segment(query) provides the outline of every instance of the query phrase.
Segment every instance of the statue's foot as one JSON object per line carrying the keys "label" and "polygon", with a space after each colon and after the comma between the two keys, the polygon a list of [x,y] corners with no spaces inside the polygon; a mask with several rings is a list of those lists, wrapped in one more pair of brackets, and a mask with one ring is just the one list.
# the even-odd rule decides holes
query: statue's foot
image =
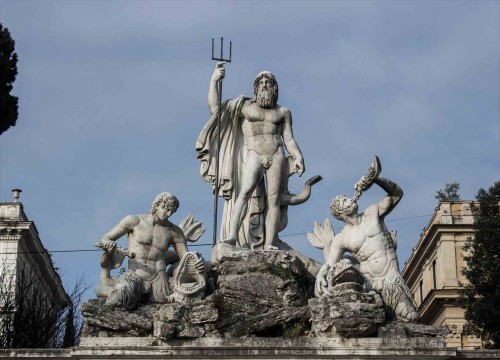
{"label": "statue's foot", "polygon": [[231,239],[220,240],[219,243],[227,244],[232,245],[236,245],[236,239],[235,239],[229,238]]}
{"label": "statue's foot", "polygon": [[265,248],[265,250],[278,251],[279,249],[278,247],[271,245],[266,245]]}

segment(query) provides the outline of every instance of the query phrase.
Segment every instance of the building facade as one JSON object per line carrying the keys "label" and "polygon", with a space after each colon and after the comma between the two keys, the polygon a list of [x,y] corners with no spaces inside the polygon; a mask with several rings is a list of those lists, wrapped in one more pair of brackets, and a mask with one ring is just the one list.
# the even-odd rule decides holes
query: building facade
{"label": "building facade", "polygon": [[30,282],[36,290],[36,296],[39,301],[45,301],[48,305],[57,310],[62,309],[71,304],[70,299],[64,289],[59,275],[52,262],[50,255],[44,247],[40,239],[38,232],[34,223],[28,219],[24,211],[22,203],[18,201],[20,190],[15,189],[14,202],[0,202],[0,278],[4,293],[16,294],[14,290],[10,292],[8,287],[15,289],[18,282]]}
{"label": "building facade", "polygon": [[466,265],[463,248],[466,240],[474,239],[474,220],[472,212],[473,201],[444,201],[439,203],[429,223],[424,229],[417,244],[405,265],[402,274],[408,286],[412,292],[421,314],[421,322],[430,325],[447,325],[452,333],[447,337],[447,346],[465,349],[483,348],[480,339],[476,337],[464,335],[463,330],[465,322],[464,316],[465,310],[460,304],[460,299],[464,285],[468,281],[462,274],[462,270]]}

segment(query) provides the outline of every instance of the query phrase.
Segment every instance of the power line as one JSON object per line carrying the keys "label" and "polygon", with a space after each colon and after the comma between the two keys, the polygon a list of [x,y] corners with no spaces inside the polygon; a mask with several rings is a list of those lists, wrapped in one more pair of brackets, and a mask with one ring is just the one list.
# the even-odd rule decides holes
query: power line
{"label": "power line", "polygon": [[[394,221],[407,220],[412,219],[426,217],[434,215],[432,214],[428,215],[422,215],[410,217],[402,218],[397,219],[385,220],[387,222]],[[301,233],[297,233],[281,235],[281,237],[286,237],[300,235],[307,234],[307,232],[299,232]],[[334,227],[334,230],[338,230],[343,228],[342,227]]]}
{"label": "power line", "polygon": [[[46,253],[65,253],[88,252],[102,252],[102,249],[71,249],[69,250],[53,250],[51,251],[47,250],[46,249]],[[28,254],[41,254],[45,252],[39,251],[26,251],[24,252],[4,252],[0,253],[0,255],[7,255]],[[429,214],[427,215],[421,215],[396,219],[386,220],[385,221],[389,222],[407,220],[432,216],[433,214]],[[288,237],[307,234],[307,232],[300,232],[299,233],[285,234],[279,237]],[[189,247],[210,246],[214,245],[211,243],[204,243],[200,244],[189,244]],[[342,229],[342,227],[336,227],[333,229],[337,230]],[[455,212],[460,212],[463,210],[458,210]]]}

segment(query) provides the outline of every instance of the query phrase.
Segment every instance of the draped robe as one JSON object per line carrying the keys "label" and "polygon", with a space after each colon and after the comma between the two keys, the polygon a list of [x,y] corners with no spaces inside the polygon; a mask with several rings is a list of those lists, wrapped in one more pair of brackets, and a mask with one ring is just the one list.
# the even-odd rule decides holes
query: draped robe
{"label": "draped robe", "polygon": [[[243,139],[241,109],[245,101],[250,98],[241,96],[232,100],[227,100],[222,103],[221,122],[221,142],[219,164],[219,192],[218,196],[223,197],[224,201],[220,234],[220,240],[228,239],[232,210],[239,193],[240,180],[242,175],[242,169],[246,160],[247,149]],[[264,178],[262,178],[244,208],[242,214],[243,222],[238,234],[238,246],[257,250],[262,248],[264,239],[265,199],[266,194]],[[204,180],[212,184],[212,190],[215,191],[218,118],[218,108],[203,128],[198,136],[195,149],[200,163],[200,174]],[[280,231],[287,225],[287,206],[281,206]],[[288,193],[287,185],[288,185],[289,166],[286,166],[287,175],[283,177],[281,191]]]}

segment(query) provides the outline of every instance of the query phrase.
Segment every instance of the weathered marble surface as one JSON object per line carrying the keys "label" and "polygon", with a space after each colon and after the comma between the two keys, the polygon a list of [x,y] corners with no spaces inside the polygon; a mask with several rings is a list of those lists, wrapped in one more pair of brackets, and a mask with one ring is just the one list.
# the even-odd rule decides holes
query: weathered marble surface
{"label": "weathered marble surface", "polygon": [[[437,337],[443,336],[443,330],[409,324],[387,324],[381,296],[372,291],[367,292],[349,282],[350,276],[341,276],[338,284],[330,294],[312,299],[315,278],[301,258],[293,251],[230,251],[226,250],[212,263],[209,273],[209,293],[205,298],[181,303],[151,304],[139,307],[135,310],[105,307],[103,300],[91,300],[81,306],[85,321],[84,338],[114,338],[136,336],[151,336],[162,341],[170,341],[174,339],[264,337],[300,338],[317,337],[340,338],[344,339],[376,336],[388,338]],[[345,271],[350,271],[348,266]]]}
{"label": "weathered marble surface", "polygon": [[444,338],[451,333],[450,329],[445,326],[432,326],[416,323],[401,322],[395,321],[396,322],[391,322],[379,327],[378,332],[378,337],[385,338],[392,338],[396,339],[401,338],[426,337],[435,337]]}
{"label": "weathered marble surface", "polygon": [[355,337],[369,337],[377,334],[378,327],[386,322],[385,313],[381,297],[376,293],[372,291],[368,293],[362,293],[352,290],[340,291],[329,296],[322,296],[318,298],[309,299],[309,305],[311,313],[312,333],[319,337],[334,337],[338,336],[350,338]]}
{"label": "weathered marble surface", "polygon": [[215,297],[220,306],[221,321],[219,325],[220,332],[233,336],[243,336],[252,334],[257,336],[282,335],[289,336],[294,330],[301,335],[308,330],[307,321],[308,317],[307,299],[311,296],[314,277],[308,273],[304,264],[293,252],[275,251],[237,251],[231,253],[227,253],[217,262],[212,264],[213,273],[217,275]]}
{"label": "weathered marble surface", "polygon": [[[344,254],[350,253],[359,265],[359,270],[366,280],[366,288],[377,292],[383,299],[390,320],[396,320],[414,322],[420,319],[412,293],[406,285],[399,271],[398,257],[396,253],[397,245],[395,236],[388,231],[384,221],[385,217],[397,206],[403,195],[402,189],[393,181],[380,177],[381,165],[377,156],[364,176],[355,184],[355,194],[353,198],[348,198],[343,195],[336,196],[331,203],[330,209],[333,216],[339,220],[343,221],[345,225],[339,234],[335,234],[329,221],[323,226],[316,222],[314,232],[307,235],[314,246],[328,248],[328,257],[326,262],[320,270],[317,276],[315,290],[315,295],[319,297],[329,292],[331,285],[329,279],[333,278],[337,265],[343,261]],[[359,214],[357,202],[362,193],[370,188],[374,184],[378,185],[388,194],[377,203],[368,207]]]}
{"label": "weathered marble surface", "polygon": [[[267,70],[258,74],[254,82],[254,98],[248,98],[243,96],[222,102],[219,110],[220,95],[217,87],[225,76],[224,63],[219,63],[214,71],[209,84],[208,103],[211,117],[198,136],[195,149],[201,164],[200,174],[205,181],[210,182],[218,191],[217,195],[224,198],[220,240],[239,247],[257,250],[283,249],[277,234],[287,226],[287,210],[289,205],[297,205],[306,201],[309,197],[312,185],[321,180],[321,176],[315,176],[307,181],[303,192],[299,195],[291,194],[288,189],[288,177],[296,173],[300,175],[305,171],[302,153],[293,135],[291,111],[278,104],[278,84],[274,75]],[[221,135],[220,144],[220,152],[218,151],[219,131]],[[218,184],[214,186],[217,178]]]}
{"label": "weathered marble surface", "polygon": [[132,311],[122,308],[105,307],[104,300],[92,299],[81,305],[82,314],[85,320],[85,324],[83,333],[83,337],[112,336],[126,337],[129,336],[147,336],[151,334],[152,326],[152,319],[151,315],[156,309],[158,305],[147,305],[140,307],[134,311]]}
{"label": "weathered marble surface", "polygon": [[152,304],[140,307],[135,311],[122,308],[111,308],[104,306],[104,301],[92,300],[82,305],[82,310],[85,320],[85,329],[84,336],[96,337],[101,336],[117,337],[126,336],[144,336],[151,335],[164,340],[175,338],[218,337],[223,336],[235,337],[248,336],[298,336],[305,335],[309,330],[309,309],[306,302],[312,294],[315,275],[308,273],[305,266],[293,252],[273,251],[237,251],[222,256],[221,260],[213,264],[209,275],[214,286],[211,293],[205,299],[182,303]]}
{"label": "weathered marble surface", "polygon": [[427,359],[452,359],[457,357],[457,350],[446,348],[443,341],[435,338],[391,339],[364,338],[358,339],[323,338],[299,338],[295,339],[246,337],[244,338],[204,338],[189,340],[172,340],[165,342],[153,338],[125,339],[88,338],[83,341],[79,349],[79,354],[96,358],[96,354],[120,357],[131,357],[138,358],[142,355],[149,359],[156,358],[222,359],[333,359],[339,360],[368,359],[390,360],[395,359]]}
{"label": "weathered marble surface", "polygon": [[[133,309],[142,304],[183,301],[204,296],[206,282],[204,272],[204,261],[200,254],[188,251],[187,241],[196,241],[203,233],[205,229],[200,222],[195,221],[192,213],[185,218],[178,227],[167,219],[179,208],[179,200],[173,195],[163,191],[155,197],[148,214],[128,215],[102,237],[96,246],[104,250],[101,259],[101,268],[100,281],[96,289],[96,295],[100,298],[105,299],[105,304],[110,307],[121,307]],[[111,276],[111,270],[119,268],[127,255],[129,257],[128,270],[118,277]],[[180,263],[173,275],[173,280],[167,275],[167,266],[176,263],[180,258]],[[128,238],[128,249],[123,249],[115,242],[126,234]],[[167,250],[172,246],[174,251]]]}
{"label": "weathered marble surface", "polygon": [[285,359],[307,360],[326,359],[345,360],[350,359],[369,360],[438,360],[471,359],[479,360],[500,359],[500,350],[458,350],[454,348],[446,348],[442,340],[433,338],[391,339],[365,338],[357,339],[323,338],[306,338],[292,339],[270,338],[204,338],[189,340],[170,340],[166,342],[152,337],[142,338],[84,338],[78,347],[63,349],[0,349],[0,359],[20,358],[33,360],[54,359],[93,359],[97,360],[116,359],[222,359],[256,360]]}

